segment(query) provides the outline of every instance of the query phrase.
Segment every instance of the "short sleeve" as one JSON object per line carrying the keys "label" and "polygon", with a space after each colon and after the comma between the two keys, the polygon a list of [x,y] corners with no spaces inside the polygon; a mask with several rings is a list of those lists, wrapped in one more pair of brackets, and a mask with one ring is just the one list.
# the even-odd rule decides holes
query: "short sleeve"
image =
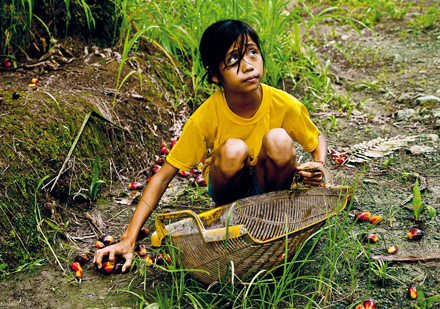
{"label": "short sleeve", "polygon": [[186,123],[184,127],[181,135],[178,141],[172,149],[168,155],[166,159],[168,163],[177,168],[182,170],[189,171],[194,168],[194,166],[198,164],[207,152],[206,138],[197,127],[191,117]]}
{"label": "short sleeve", "polygon": [[311,120],[308,112],[306,108],[303,104],[300,104],[298,114],[292,125],[288,130],[288,134],[297,142],[303,147],[305,151],[310,152],[314,151],[318,145],[318,139],[319,131],[315,124]]}

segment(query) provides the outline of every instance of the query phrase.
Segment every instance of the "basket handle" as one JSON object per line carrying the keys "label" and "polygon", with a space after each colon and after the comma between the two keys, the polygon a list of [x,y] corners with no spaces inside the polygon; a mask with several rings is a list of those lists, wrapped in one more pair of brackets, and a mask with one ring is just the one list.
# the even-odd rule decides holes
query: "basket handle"
{"label": "basket handle", "polygon": [[[334,186],[334,183],[333,178],[330,171],[328,167],[324,166],[319,166],[315,167],[307,167],[303,169],[301,169],[301,171],[305,171],[314,172],[319,171],[323,173],[324,179],[324,187],[327,188]],[[298,185],[300,175],[298,170],[297,170],[294,175],[293,179],[292,188],[293,190],[297,189]]]}
{"label": "basket handle", "polygon": [[245,225],[230,226],[228,229],[224,228],[206,230],[199,216],[194,212],[190,210],[181,211],[165,214],[161,214],[157,215],[155,221],[156,233],[153,234],[151,238],[152,246],[156,247],[160,247],[163,239],[168,235],[164,221],[172,219],[189,218],[187,217],[194,219],[196,223],[200,233],[203,238],[205,242],[209,242],[225,240],[226,238],[231,239],[240,237],[248,233]]}

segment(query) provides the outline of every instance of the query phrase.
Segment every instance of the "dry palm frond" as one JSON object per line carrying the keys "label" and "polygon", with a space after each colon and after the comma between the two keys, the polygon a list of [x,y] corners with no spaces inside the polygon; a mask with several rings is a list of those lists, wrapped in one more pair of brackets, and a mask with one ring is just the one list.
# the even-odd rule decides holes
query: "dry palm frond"
{"label": "dry palm frond", "polygon": [[340,153],[348,158],[347,162],[358,163],[366,162],[374,159],[381,158],[390,154],[394,151],[399,149],[406,145],[409,141],[413,141],[419,136],[397,136],[389,139],[383,138],[378,138],[360,143],[354,145],[350,147],[341,149]]}

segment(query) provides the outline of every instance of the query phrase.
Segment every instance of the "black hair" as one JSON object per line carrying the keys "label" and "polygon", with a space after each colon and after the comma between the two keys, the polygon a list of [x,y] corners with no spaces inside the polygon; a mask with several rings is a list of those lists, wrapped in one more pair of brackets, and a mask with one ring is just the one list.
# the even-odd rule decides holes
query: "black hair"
{"label": "black hair", "polygon": [[221,76],[219,68],[221,63],[226,63],[226,54],[232,44],[236,43],[237,47],[240,52],[239,59],[236,63],[231,66],[225,66],[226,69],[238,64],[237,70],[239,70],[241,60],[244,55],[248,38],[252,39],[258,47],[264,63],[264,57],[260,45],[260,40],[255,30],[245,22],[238,20],[228,19],[216,22],[208,27],[203,34],[200,43],[199,48],[204,68],[208,67],[206,75],[208,82],[213,83],[212,77],[217,77],[221,82]]}

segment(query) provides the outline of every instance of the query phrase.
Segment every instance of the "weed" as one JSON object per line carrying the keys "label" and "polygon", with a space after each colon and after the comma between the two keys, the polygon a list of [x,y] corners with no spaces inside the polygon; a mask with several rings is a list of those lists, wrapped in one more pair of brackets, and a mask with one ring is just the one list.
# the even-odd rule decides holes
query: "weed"
{"label": "weed", "polygon": [[436,211],[433,207],[426,205],[422,205],[421,196],[418,179],[417,178],[413,188],[413,196],[412,205],[414,210],[414,214],[417,221],[418,220],[421,213],[425,208],[428,210],[428,215],[432,218],[436,215]]}

